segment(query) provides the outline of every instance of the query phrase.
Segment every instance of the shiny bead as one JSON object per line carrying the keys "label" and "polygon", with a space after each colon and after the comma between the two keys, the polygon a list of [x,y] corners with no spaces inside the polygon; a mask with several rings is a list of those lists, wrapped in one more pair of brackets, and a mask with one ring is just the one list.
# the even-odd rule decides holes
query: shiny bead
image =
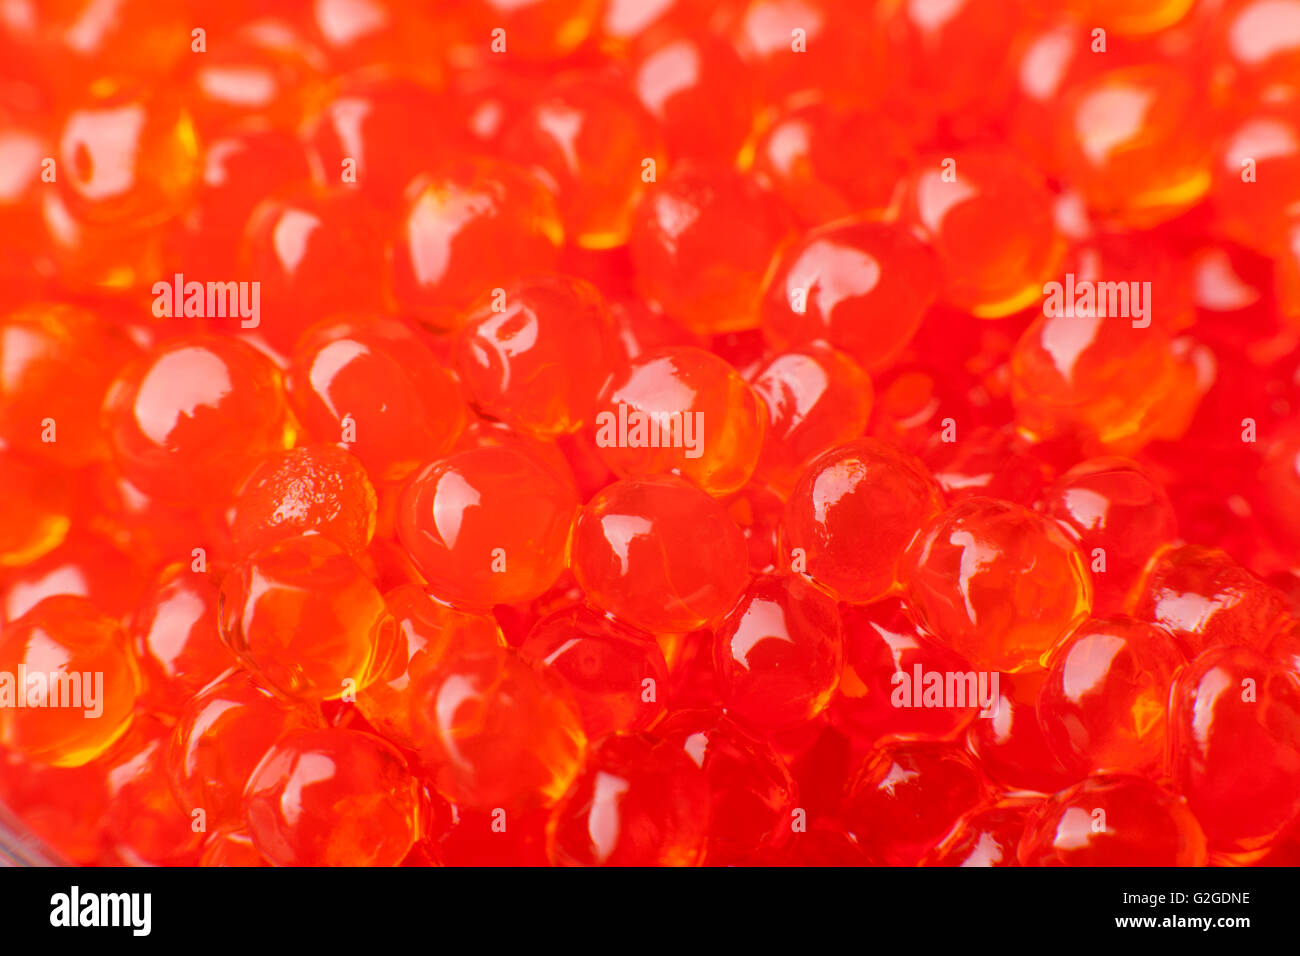
{"label": "shiny bead", "polygon": [[114,618],[124,619],[132,612],[149,583],[147,576],[131,555],[102,535],[79,532],[74,529],[63,543],[46,554],[0,579],[0,590],[3,596],[3,620],[10,622],[25,614],[48,596],[70,595],[88,599],[95,609]]}
{"label": "shiny bead", "polygon": [[[788,108],[778,115],[757,141],[752,172],[756,182],[780,196],[804,227],[815,227],[851,216],[881,216],[890,208],[897,185],[904,177],[914,160],[911,146],[901,130],[880,115],[863,110],[838,107],[819,99]],[[865,155],[873,158],[869,165],[860,161]]]}
{"label": "shiny bead", "polygon": [[936,257],[908,231],[896,224],[871,220],[850,220],[815,229],[782,252],[762,300],[763,332],[779,345],[804,344],[821,338],[849,355],[870,372],[887,365],[910,343],[933,300],[937,277]]}
{"label": "shiny bead", "polygon": [[705,776],[684,751],[667,743],[657,743],[643,737],[618,734],[606,738],[589,753],[585,766],[552,813],[548,831],[548,855],[555,865],[652,866],[697,866],[703,858],[709,833],[709,815],[700,811],[708,806],[708,788]]}
{"label": "shiny bead", "polygon": [[296,124],[305,107],[324,85],[325,57],[299,30],[285,20],[266,18],[247,22],[227,33],[211,37],[211,48],[193,57],[194,67],[187,71],[188,97],[197,125],[204,131],[221,129],[252,117],[281,128]]}
{"label": "shiny bead", "polygon": [[1027,826],[1017,853],[1022,866],[1204,866],[1207,862],[1205,834],[1185,801],[1141,777],[1115,775],[1092,777],[1054,796],[1035,811]]}
{"label": "shiny bead", "polygon": [[873,15],[849,0],[815,3],[810,0],[748,0],[734,26],[726,24],[727,32],[734,36],[738,50],[755,75],[765,99],[776,103],[794,94],[815,90],[839,98],[872,101],[884,91],[881,72],[868,66],[884,57]]}
{"label": "shiny bead", "polygon": [[18,619],[7,623],[0,644],[0,743],[34,761],[64,767],[80,766],[100,755],[130,728],[139,680],[125,630],[114,620],[101,614],[85,598],[63,595],[47,598]]}
{"label": "shiny bead", "polygon": [[386,738],[409,750],[415,747],[415,730],[412,724],[411,708],[413,689],[421,678],[440,663],[446,654],[459,652],[462,647],[503,647],[505,642],[498,624],[488,615],[467,613],[434,601],[415,586],[405,583],[384,595],[388,611],[394,622],[393,651],[373,681],[358,694],[356,703],[368,722]]}
{"label": "shiny bead", "polygon": [[115,460],[125,478],[145,492],[167,500],[195,504],[227,500],[256,464],[270,452],[287,447],[287,407],[278,370],[262,355],[237,340],[200,335],[171,340],[130,365],[114,385],[107,399],[107,423]]}
{"label": "shiny bead", "polygon": [[195,572],[190,564],[174,563],[165,568],[136,611],[130,628],[135,654],[143,678],[142,703],[156,713],[176,714],[192,696],[235,663],[230,651],[221,641],[218,624],[219,581],[212,572]]}
{"label": "shiny bead", "polygon": [[1057,115],[1056,141],[1063,174],[1083,194],[1090,208],[1105,220],[1137,228],[1152,227],[1189,209],[1205,195],[1210,185],[1209,144],[1205,115],[1192,79],[1175,63],[1152,63],[1109,71],[1087,79],[1067,91]]}
{"label": "shiny bead", "polygon": [[959,502],[924,526],[909,550],[902,572],[914,611],[937,639],[980,667],[1012,672],[1041,667],[1040,658],[1091,613],[1092,583],[1079,552],[1059,526],[1020,506],[990,498],[971,498]]}
{"label": "shiny bead", "polygon": [[57,190],[68,213],[74,220],[93,225],[135,226],[156,223],[177,213],[187,200],[197,177],[198,146],[189,116],[174,102],[125,88],[92,100],[68,113],[60,133]]}
{"label": "shiny bead", "polygon": [[582,607],[556,611],[537,621],[519,648],[519,655],[563,679],[577,703],[586,736],[593,741],[612,733],[634,733],[649,728],[662,716],[667,705],[669,686],[668,669],[661,649],[651,635],[641,633]]}
{"label": "shiny bead", "polygon": [[522,449],[505,446],[489,446],[463,451],[428,465],[411,479],[404,492],[397,521],[397,535],[429,583],[430,593],[451,603],[477,609],[531,599],[543,594],[563,571],[571,526],[579,503],[571,482]]}
{"label": "shiny bead", "polygon": [[581,280],[558,276],[539,276],[520,281],[485,298],[465,316],[455,347],[458,368],[478,410],[521,430],[543,437],[575,432],[590,416],[615,355],[614,330],[602,295],[593,285]]}
{"label": "shiny bead", "polygon": [[356,318],[325,322],[307,331],[294,350],[289,375],[290,397],[296,412],[312,435],[322,442],[342,442],[365,466],[375,482],[399,481],[407,476],[422,463],[446,453],[464,429],[468,415],[459,384],[431,350],[407,325],[392,319]]}
{"label": "shiny bead", "polygon": [[250,778],[245,801],[247,828],[256,849],[274,864],[285,866],[394,866],[402,860],[417,838],[417,784],[396,748],[377,737],[356,731],[329,729],[293,732],[271,749]]}
{"label": "shiny bead", "polygon": [[693,346],[660,349],[638,357],[607,380],[597,405],[595,440],[600,456],[613,471],[623,477],[672,473],[688,479],[716,498],[740,490],[752,476],[761,454],[768,415],[762,400],[738,372],[717,356]]}
{"label": "shiny bead", "polygon": [[[524,274],[553,268],[564,233],[554,199],[545,185],[525,169],[505,162],[466,159],[453,161],[412,182],[405,192],[402,220],[388,252],[387,283],[389,300],[395,307],[438,330],[455,329],[462,313],[482,295]],[[503,273],[498,263],[510,263],[510,270]]]}
{"label": "shiny bead", "polygon": [[872,752],[854,774],[846,794],[845,820],[864,852],[893,867],[914,865],[944,837],[961,816],[985,800],[987,785],[980,771],[963,751],[949,744],[920,742],[890,743]]}
{"label": "shiny bead", "polygon": [[647,193],[637,210],[628,240],[636,272],[637,287],[641,294],[691,330],[706,334],[757,327],[763,284],[771,262],[788,233],[789,223],[783,211],[773,205],[753,182],[726,168],[681,164]]}
{"label": "shiny bead", "polygon": [[49,303],[25,306],[0,318],[0,383],[5,399],[0,405],[0,437],[10,446],[37,458],[70,467],[78,467],[106,457],[108,450],[100,428],[100,407],[112,379],[135,352],[129,340],[119,330],[100,321],[92,311],[70,305]]}
{"label": "shiny bead", "polygon": [[307,700],[330,700],[362,688],[374,677],[372,671],[391,649],[392,627],[382,597],[356,562],[335,543],[320,534],[288,538],[252,553],[226,576],[222,584],[220,622],[223,640],[246,667],[278,692]]}
{"label": "shiny bead", "polygon": [[[405,187],[419,174],[450,159],[458,143],[440,117],[448,113],[448,106],[440,93],[420,83],[394,76],[365,73],[340,79],[328,100],[306,122],[316,178],[323,185],[341,184],[360,193],[382,208],[394,208],[400,204]],[[411,124],[410,116],[421,115],[422,123]]]}
{"label": "shiny bead", "polygon": [[942,740],[953,738],[974,720],[981,704],[974,698],[947,706],[925,706],[922,686],[918,688],[918,667],[921,681],[929,674],[964,674],[973,670],[968,663],[916,627],[899,601],[890,599],[866,606],[841,605],[840,611],[845,637],[845,667],[831,711],[832,722],[859,744],[870,747],[890,738]]}
{"label": "shiny bead", "polygon": [[640,102],[660,126],[668,161],[689,160],[728,163],[735,159],[750,131],[757,105],[752,82],[732,45],[723,38],[712,34],[695,35],[665,31],[638,45],[632,61],[632,86]]}
{"label": "shiny bead", "polygon": [[867,427],[874,396],[870,377],[846,354],[824,346],[813,345],[775,355],[752,374],[751,383],[769,411],[769,425],[755,476],[778,493],[788,496],[801,473],[803,464],[833,447],[861,436]]}
{"label": "shiny bead", "polygon": [[[290,132],[254,123],[238,125],[205,141],[194,198],[168,232],[167,259],[171,273],[178,272],[206,282],[232,279],[238,275],[244,229],[254,209],[267,195],[290,191],[303,185],[309,177],[308,157],[300,143]],[[225,319],[233,327],[244,318],[233,314]]]}
{"label": "shiny bead", "polygon": [[1287,601],[1282,594],[1218,549],[1195,545],[1168,548],[1149,564],[1137,592],[1134,617],[1159,625],[1173,635],[1189,658],[1212,646],[1240,644],[1262,649],[1287,622]]}
{"label": "shiny bead", "polygon": [[1282,101],[1295,96],[1300,87],[1300,4],[1294,0],[1231,0],[1219,10],[1214,32],[1218,48],[1218,61],[1227,67],[1232,87],[1261,102]]}
{"label": "shiny bead", "polygon": [[1050,749],[1036,712],[1037,703],[1049,672],[1044,670],[998,675],[998,696],[991,715],[971,722],[966,738],[968,747],[990,779],[1001,786],[1011,789],[1053,793],[1079,781],[1080,774],[1070,772]]}
{"label": "shiny bead", "polygon": [[1294,672],[1253,649],[1242,646],[1211,647],[1194,659],[1179,675],[1170,694],[1171,769],[1174,782],[1205,829],[1211,849],[1228,852],[1251,851],[1267,845],[1300,811],[1300,686]]}
{"label": "shiny bead", "polygon": [[683,751],[706,776],[708,815],[711,819],[707,859],[708,865],[733,865],[749,860],[758,851],[787,845],[794,827],[798,791],[787,767],[770,743],[746,731],[733,721],[714,711],[684,710],[672,714],[654,732],[666,745]]}
{"label": "shiny bead", "polygon": [[663,476],[619,480],[598,493],[582,508],[574,532],[572,566],[579,584],[591,602],[631,625],[656,634],[691,631],[717,620],[729,610],[747,583],[746,547],[743,535],[721,505],[681,479]]}
{"label": "shiny bead", "polygon": [[1017,853],[1020,840],[1034,805],[1021,802],[1008,801],[994,806],[975,810],[963,816],[944,840],[923,858],[920,865],[934,867],[995,867],[1018,866]]}
{"label": "shiny bead", "polygon": [[557,676],[544,673],[509,650],[496,647],[462,647],[459,653],[447,654],[413,685],[411,709],[419,753],[439,791],[458,804],[476,810],[503,809],[512,815],[554,804],[565,793],[581,769],[587,743],[577,707]]}
{"label": "shiny bead", "polygon": [[1040,298],[1044,282],[1052,276],[1064,253],[1064,245],[1054,226],[1050,195],[1036,172],[1010,151],[996,148],[982,148],[963,151],[927,164],[908,180],[903,200],[903,219],[928,238],[938,258],[943,279],[942,296],[949,304],[984,318],[997,318],[1020,311]]}
{"label": "shiny bead", "polygon": [[919,527],[942,509],[941,491],[918,460],[878,440],[865,438],[834,448],[813,461],[798,481],[788,501],[782,529],[783,560],[793,560],[795,571],[803,571],[850,603],[870,603],[898,590],[900,558]]}
{"label": "shiny bead", "polygon": [[1204,387],[1193,357],[1177,349],[1166,327],[1142,324],[1151,317],[1128,319],[1086,308],[1082,312],[1054,311],[1035,320],[1024,332],[1011,355],[1012,398],[1020,431],[1036,439],[1073,438],[1083,442],[1086,449],[1101,454],[1132,454],[1154,438],[1177,440],[1186,434]]}
{"label": "shiny bead", "polygon": [[633,94],[618,79],[599,73],[572,73],[558,78],[539,91],[529,111],[505,135],[506,156],[530,167],[555,196],[566,236],[579,246],[600,249],[620,246],[626,241],[634,207],[657,174],[656,165],[664,160],[658,126]]}
{"label": "shiny bead", "polygon": [[177,801],[169,782],[166,761],[168,726],[155,717],[141,714],[124,738],[95,763],[104,776],[110,805],[105,825],[105,834],[115,854],[131,866],[154,865],[185,866],[194,865],[203,834],[195,829],[195,819]]}
{"label": "shiny bead", "polygon": [[374,534],[377,504],[375,492],[359,460],[334,445],[307,445],[271,455],[248,477],[233,508],[232,531],[235,546],[244,554],[292,537],[309,533],[322,534],[354,557],[364,551]]}
{"label": "shiny bead", "polygon": [[382,300],[377,282],[357,283],[354,276],[379,274],[384,264],[381,220],[356,192],[337,186],[328,190],[299,189],[281,196],[267,198],[255,208],[248,219],[240,251],[240,270],[255,277],[259,284],[260,331],[282,352],[288,352],[303,331],[316,321],[340,312],[366,312],[380,308]]}
{"label": "shiny bead", "polygon": [[202,808],[210,829],[222,824],[242,821],[242,799],[248,779],[271,746],[289,731],[322,726],[319,711],[294,705],[270,695],[247,671],[233,669],[192,696],[179,714],[167,751],[167,768],[176,794],[187,813]]}
{"label": "shiny bead", "polygon": [[1065,473],[1044,495],[1044,512],[1061,524],[1076,542],[1092,572],[1094,587],[1094,610],[1098,613],[1115,613],[1129,607],[1130,595],[1150,557],[1177,536],[1177,518],[1164,488],[1135,462],[1117,458],[1101,458],[1082,462]]}
{"label": "shiny bead", "polygon": [[728,714],[745,723],[770,731],[786,729],[806,723],[826,709],[839,682],[843,656],[843,631],[834,600],[802,578],[793,576],[757,578],[715,630],[715,657],[723,699]]}
{"label": "shiny bead", "polygon": [[1173,675],[1184,662],[1183,655],[1169,635],[1159,628],[1127,618],[1105,618],[1088,621],[1054,649],[1048,661],[1049,673],[1038,700],[1038,716],[1045,737],[1062,764],[1075,773],[1118,772],[1145,774],[1162,769],[1167,741],[1166,712]]}

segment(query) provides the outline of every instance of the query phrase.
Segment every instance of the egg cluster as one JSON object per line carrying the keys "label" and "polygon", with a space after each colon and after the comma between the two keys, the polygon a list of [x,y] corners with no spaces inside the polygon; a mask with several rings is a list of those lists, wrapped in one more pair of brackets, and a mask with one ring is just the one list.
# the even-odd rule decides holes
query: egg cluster
{"label": "egg cluster", "polygon": [[58,859],[88,865],[1194,865],[1298,862],[1300,834],[1300,0],[448,0],[12,0],[0,8],[0,802]]}

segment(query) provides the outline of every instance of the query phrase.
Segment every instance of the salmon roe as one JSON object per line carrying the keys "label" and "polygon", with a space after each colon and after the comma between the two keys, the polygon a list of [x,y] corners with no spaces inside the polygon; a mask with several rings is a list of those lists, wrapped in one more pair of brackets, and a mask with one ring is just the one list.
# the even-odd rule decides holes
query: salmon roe
{"label": "salmon roe", "polygon": [[569,0],[229,0],[0,0],[0,860],[91,866],[1275,866],[1300,862],[1300,33],[1300,0]]}

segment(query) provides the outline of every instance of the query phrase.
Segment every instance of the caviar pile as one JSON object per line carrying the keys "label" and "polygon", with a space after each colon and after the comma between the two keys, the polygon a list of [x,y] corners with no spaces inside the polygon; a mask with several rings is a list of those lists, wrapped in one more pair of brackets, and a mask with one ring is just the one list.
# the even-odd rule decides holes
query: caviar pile
{"label": "caviar pile", "polygon": [[1300,0],[463,0],[434,4],[352,0],[13,0],[0,10],[0,801],[60,859],[84,864],[247,865],[965,865],[1292,864],[1300,857],[1300,194]]}

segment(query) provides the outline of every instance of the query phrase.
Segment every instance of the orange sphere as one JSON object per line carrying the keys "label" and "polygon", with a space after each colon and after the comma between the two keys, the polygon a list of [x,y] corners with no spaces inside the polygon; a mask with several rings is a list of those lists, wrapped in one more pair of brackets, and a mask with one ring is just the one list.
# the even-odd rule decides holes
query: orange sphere
{"label": "orange sphere", "polygon": [[139,684],[127,634],[118,622],[98,612],[86,599],[68,595],[57,595],[43,600],[23,616],[7,624],[0,642],[0,743],[37,762],[66,767],[81,766],[103,753],[130,728]]}
{"label": "orange sphere", "polygon": [[762,306],[763,330],[777,344],[803,344],[822,339],[856,359],[869,372],[888,365],[910,344],[933,300],[939,272],[935,257],[910,231],[895,223],[865,219],[840,222],[812,231],[782,252],[765,292]]}
{"label": "orange sphere", "polygon": [[1107,618],[1086,622],[1053,650],[1047,662],[1049,672],[1038,699],[1038,716],[1045,738],[1064,766],[1079,774],[1102,772],[1157,773],[1162,769],[1167,741],[1166,711],[1172,679],[1185,659],[1170,635],[1157,627],[1127,618]]}
{"label": "orange sphere", "polygon": [[455,345],[458,369],[478,410],[528,433],[544,437],[574,432],[589,419],[616,353],[614,330],[603,297],[595,286],[582,280],[560,276],[537,276],[524,279],[485,297],[465,317]]}
{"label": "orange sphere", "polygon": [[307,700],[330,700],[365,687],[374,677],[372,669],[384,661],[391,648],[391,624],[383,599],[360,566],[334,542],[320,534],[288,538],[250,554],[222,582],[221,621],[222,638],[244,665],[280,693]]}
{"label": "orange sphere", "polygon": [[393,319],[358,317],[326,321],[307,331],[294,349],[289,374],[290,400],[306,428],[318,441],[344,444],[360,460],[377,483],[402,480],[424,462],[446,453],[466,426],[467,410],[458,382],[417,334],[402,322]]}
{"label": "orange sphere", "polygon": [[949,304],[983,318],[997,318],[1019,312],[1039,299],[1045,281],[1052,277],[1066,249],[1054,223],[1051,196],[1038,173],[1007,149],[984,147],[964,150],[931,162],[910,177],[903,193],[902,219],[927,238],[938,258],[943,281],[941,294]]}
{"label": "orange sphere", "polygon": [[[438,166],[436,170],[413,181],[405,192],[403,218],[387,253],[387,288],[390,305],[438,330],[456,329],[462,312],[484,295],[520,275],[552,269],[565,233],[553,197],[545,184],[524,168],[500,161],[457,159]],[[499,262],[511,266],[503,275]]]}
{"label": "orange sphere", "polygon": [[670,715],[653,733],[667,745],[681,749],[707,778],[707,815],[711,817],[707,856],[708,865],[724,866],[752,862],[757,852],[787,846],[795,829],[798,788],[782,757],[767,738],[753,735],[717,710],[680,710]]}
{"label": "orange sphere", "polygon": [[455,605],[478,609],[530,600],[547,591],[565,567],[570,530],[579,503],[571,481],[522,448],[505,445],[491,445],[462,451],[430,464],[412,478],[403,493],[397,518],[396,534],[428,581],[430,593]]}
{"label": "orange sphere", "polygon": [[765,576],[757,578],[715,630],[714,651],[720,690],[727,713],[738,720],[770,732],[804,725],[826,709],[839,683],[843,657],[843,629],[834,600],[805,579],[797,576]]}
{"label": "orange sphere", "polygon": [[849,782],[843,817],[865,853],[892,866],[915,866],[948,832],[962,815],[984,801],[988,787],[983,775],[965,752],[950,744],[926,742],[890,743],[870,753]]}
{"label": "orange sphere", "polygon": [[684,480],[666,475],[620,480],[600,491],[581,510],[574,532],[572,564],[574,574],[588,599],[624,622],[655,634],[683,632],[706,626],[727,612],[743,590],[748,577],[745,537],[720,504]]}
{"label": "orange sphere", "polygon": [[178,802],[170,784],[166,762],[168,726],[156,717],[142,714],[136,719],[127,735],[94,764],[105,777],[109,802],[104,832],[113,854],[128,865],[190,866],[194,864],[202,838],[189,811]]}
{"label": "orange sphere", "polygon": [[1215,645],[1246,645],[1262,649],[1289,621],[1289,609],[1285,596],[1220,550],[1195,544],[1167,548],[1148,564],[1145,574],[1135,593],[1134,617],[1157,624],[1173,635],[1189,658]]}
{"label": "orange sphere", "polygon": [[669,473],[689,479],[716,498],[738,491],[749,481],[758,463],[767,423],[767,409],[753,389],[726,361],[702,349],[686,346],[659,349],[640,356],[618,371],[606,383],[595,413],[596,443],[601,459],[617,474],[625,477]]}
{"label": "orange sphere", "polygon": [[376,276],[384,269],[382,220],[358,193],[337,184],[329,189],[300,188],[264,199],[248,216],[239,254],[239,268],[259,281],[258,329],[281,353],[287,353],[310,324],[339,313],[375,311],[383,304],[378,282],[356,282],[356,275]]}
{"label": "orange sphere", "polygon": [[360,460],[334,445],[307,445],[271,455],[248,477],[234,506],[231,527],[234,544],[244,554],[301,534],[322,534],[354,557],[363,552],[375,533],[377,498]]}
{"label": "orange sphere", "polygon": [[1042,667],[1041,660],[1054,645],[1088,617],[1092,604],[1092,583],[1081,555],[1059,526],[1024,507],[995,499],[975,497],[962,500],[929,522],[911,545],[901,571],[913,607],[926,627],[942,642],[979,667],[1011,672]]}
{"label": "orange sphere", "polygon": [[218,625],[219,581],[213,572],[195,572],[188,563],[173,563],[164,569],[135,612],[131,627],[134,651],[143,676],[142,703],[157,713],[176,714],[194,694],[235,664],[230,651],[222,642]]}
{"label": "orange sphere", "polygon": [[293,704],[271,695],[246,670],[232,669],[194,695],[181,710],[168,746],[167,767],[177,796],[187,813],[203,809],[210,828],[242,821],[243,796],[249,777],[272,745],[289,731],[321,726],[318,708]]}
{"label": "orange sphere", "polygon": [[664,162],[661,137],[655,120],[619,80],[604,73],[564,74],[539,91],[529,111],[505,134],[506,156],[533,169],[555,196],[566,236],[580,247],[598,249],[617,247],[626,241],[634,207],[657,175],[657,164]]}
{"label": "orange sphere", "polygon": [[127,88],[99,96],[70,111],[64,119],[59,141],[57,187],[64,208],[74,220],[88,225],[130,227],[156,224],[177,214],[188,200],[198,175],[198,148],[190,117],[176,102]]}
{"label": "orange sphere", "polygon": [[1208,862],[1205,833],[1185,801],[1141,777],[1115,775],[1092,777],[1052,797],[1032,814],[1020,842],[1018,857],[1023,866],[1205,866]]}
{"label": "orange sphere", "polygon": [[668,669],[661,648],[651,635],[627,627],[582,606],[555,611],[538,620],[519,647],[520,656],[558,677],[566,684],[577,703],[586,736],[593,741],[614,733],[634,733],[653,726],[666,710],[669,685]]}
{"label": "orange sphere", "polygon": [[269,751],[250,778],[245,799],[245,816],[248,832],[257,850],[274,864],[284,866],[395,866],[404,858],[418,838],[418,785],[396,748],[374,735],[350,730],[299,730],[284,737]]}
{"label": "orange sphere", "polygon": [[418,750],[439,791],[459,805],[482,810],[525,811],[554,804],[566,791],[581,769],[587,742],[576,705],[557,677],[541,672],[513,652],[499,647],[473,646],[447,654],[415,682],[411,707]]}
{"label": "orange sphere", "polygon": [[824,345],[813,345],[777,354],[751,375],[751,384],[769,410],[770,426],[767,430],[755,477],[782,495],[789,496],[806,462],[835,446],[859,437],[866,429],[873,403],[872,379],[848,356]]}
{"label": "orange sphere", "polygon": [[705,776],[683,751],[667,743],[657,743],[641,736],[617,734],[605,738],[589,755],[582,771],[552,812],[548,828],[548,856],[555,865],[650,866],[688,866],[701,864],[707,845],[710,820],[707,812],[708,790]]}
{"label": "orange sphere", "polygon": [[115,459],[123,476],[142,491],[166,500],[209,506],[227,500],[261,459],[288,444],[287,408],[279,372],[267,357],[235,339],[198,335],[171,340],[130,365],[110,390],[106,403],[107,426]]}
{"label": "orange sphere", "polygon": [[[892,206],[896,188],[914,162],[913,150],[906,137],[886,118],[864,110],[841,107],[819,99],[788,108],[779,114],[756,141],[752,173],[757,183],[781,197],[804,227],[815,227],[851,216],[882,216]],[[865,155],[873,159],[868,165],[860,161]]]}
{"label": "orange sphere", "polygon": [[763,285],[774,255],[788,235],[789,227],[785,214],[752,181],[725,167],[679,165],[650,191],[638,207],[628,240],[638,288],[642,295],[692,330],[701,333],[721,333],[757,327]]}
{"label": "orange sphere", "polygon": [[1210,186],[1210,140],[1201,95],[1182,67],[1172,63],[1150,63],[1106,72],[1083,80],[1067,91],[1057,116],[1056,143],[1062,172],[1067,181],[1078,189],[1099,217],[1132,228],[1148,228],[1178,216],[1203,198]]}
{"label": "orange sphere", "polygon": [[505,647],[505,640],[495,619],[490,615],[464,612],[437,602],[413,585],[404,584],[385,594],[385,601],[394,622],[393,651],[373,681],[357,695],[357,706],[370,724],[386,738],[410,750],[416,746],[416,732],[412,724],[412,704],[414,689],[423,676],[441,663],[445,655],[460,653],[463,648]]}
{"label": "orange sphere", "polygon": [[782,526],[783,561],[794,561],[793,570],[806,573],[847,602],[866,605],[900,589],[899,564],[905,550],[920,527],[942,509],[942,496],[937,485],[918,459],[876,439],[862,438],[828,451],[809,464],[789,497]]}
{"label": "orange sphere", "polygon": [[5,399],[0,405],[0,440],[37,458],[68,467],[79,467],[108,456],[108,448],[100,427],[101,404],[112,380],[135,351],[126,335],[88,310],[71,305],[50,303],[25,306],[0,319],[0,387]]}

